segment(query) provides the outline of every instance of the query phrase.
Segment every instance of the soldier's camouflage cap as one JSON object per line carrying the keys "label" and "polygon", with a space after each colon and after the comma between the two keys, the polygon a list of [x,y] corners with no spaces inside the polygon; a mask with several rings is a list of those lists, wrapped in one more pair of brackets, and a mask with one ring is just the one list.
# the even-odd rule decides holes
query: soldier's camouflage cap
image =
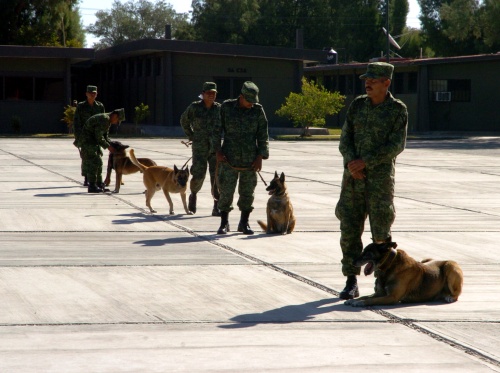
{"label": "soldier's camouflage cap", "polygon": [[125,113],[124,108],[121,108],[113,110],[110,114],[118,114],[119,120],[119,122],[121,122],[125,120]]}
{"label": "soldier's camouflage cap", "polygon": [[203,85],[202,91],[204,92],[207,91],[213,91],[217,92],[217,87],[216,83],[212,82],[205,82]]}
{"label": "soldier's camouflage cap", "polygon": [[251,103],[258,103],[259,101],[258,95],[259,91],[259,89],[256,84],[250,81],[248,81],[243,84],[242,90],[241,88],[241,93],[245,99],[247,101]]}
{"label": "soldier's camouflage cap", "polygon": [[86,92],[92,93],[97,92],[97,86],[92,85],[88,85],[87,88]]}
{"label": "soldier's camouflage cap", "polygon": [[367,70],[365,74],[360,75],[359,79],[376,79],[384,77],[392,79],[392,75],[394,70],[394,66],[388,63],[382,62],[376,62],[372,63],[368,63]]}

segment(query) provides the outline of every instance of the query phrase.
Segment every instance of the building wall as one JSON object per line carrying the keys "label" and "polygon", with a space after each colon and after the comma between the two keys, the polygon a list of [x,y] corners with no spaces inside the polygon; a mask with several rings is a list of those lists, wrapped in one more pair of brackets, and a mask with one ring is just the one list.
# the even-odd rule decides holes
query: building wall
{"label": "building wall", "polygon": [[67,75],[66,77],[67,59],[21,58],[1,58],[0,63],[0,134],[14,133],[11,123],[14,117],[19,117],[21,124],[20,133],[30,134],[35,133],[67,133],[67,128],[61,120],[65,105],[69,103],[66,98]]}
{"label": "building wall", "polygon": [[[500,131],[500,116],[496,113],[498,109],[498,81],[499,61],[485,61],[485,62],[463,63],[434,65],[429,68],[428,78],[430,82],[434,82],[446,84],[445,92],[451,92],[451,101],[436,102],[430,94],[429,103],[429,130],[445,131],[449,130],[458,131]],[[459,86],[470,84],[470,93]],[[428,87],[431,94],[433,87]],[[458,86],[451,82],[459,82]]]}

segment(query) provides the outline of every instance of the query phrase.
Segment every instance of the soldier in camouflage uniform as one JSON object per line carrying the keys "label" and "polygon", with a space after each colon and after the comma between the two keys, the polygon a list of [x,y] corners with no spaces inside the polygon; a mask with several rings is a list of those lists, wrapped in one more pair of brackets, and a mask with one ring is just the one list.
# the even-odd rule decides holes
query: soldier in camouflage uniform
{"label": "soldier in camouflage uniform", "polygon": [[346,286],[340,294],[340,299],[351,299],[359,296],[356,277],[360,272],[360,268],[353,266],[353,261],[363,250],[362,236],[366,217],[369,216],[370,227],[373,241],[379,243],[391,240],[391,227],[395,218],[394,197],[395,175],[395,159],[405,148],[408,118],[407,109],[403,102],[394,98],[388,90],[391,82],[394,67],[389,63],[377,62],[368,64],[366,73],[359,77],[365,80],[366,95],[361,95],[353,101],[348,109],[340,140],[339,149],[343,157],[344,169],[341,193],[335,212],[340,222],[341,236],[340,243],[343,255],[342,264],[342,273],[347,277]]}
{"label": "soldier in camouflage uniform", "polygon": [[[81,131],[79,145],[80,143],[82,157],[88,182],[88,193],[99,193],[104,191],[100,184],[102,184],[102,171],[103,163],[101,158],[102,154],[101,148],[106,149],[113,153],[114,149],[110,144],[109,133],[109,129],[112,124],[118,124],[125,119],[124,108],[116,109],[110,113],[97,114],[89,118]],[[99,178],[101,181],[99,184]]]}
{"label": "soldier in camouflage uniform", "polygon": [[[75,113],[74,118],[73,126],[75,139],[74,144],[79,150],[81,159],[82,157],[79,143],[81,132],[86,122],[91,116],[104,113],[105,111],[104,105],[100,102],[96,100],[97,94],[97,87],[92,85],[88,85],[86,89],[86,95],[87,99],[77,104]],[[81,175],[84,176],[84,186],[88,185],[87,177],[86,176],[87,172],[83,169],[83,158],[82,160],[81,171]]]}
{"label": "soldier in camouflage uniform", "polygon": [[[248,222],[249,216],[253,209],[254,193],[257,182],[256,172],[262,170],[262,159],[268,159],[269,151],[268,122],[263,108],[258,102],[258,87],[252,82],[247,81],[243,85],[239,98],[224,101],[221,107],[221,120],[217,125],[213,135],[214,147],[217,156],[218,168],[218,184],[220,195],[218,206],[221,213],[221,224],[217,234],[226,234],[230,229],[228,221],[229,212],[233,209],[233,196],[239,179],[238,190],[239,194],[238,205],[241,215],[238,230],[244,234],[253,234]],[[224,142],[221,147],[221,138]]]}
{"label": "soldier in camouflage uniform", "polygon": [[196,213],[197,193],[201,190],[206,174],[208,164],[214,204],[212,212],[212,216],[221,216],[217,206],[219,196],[218,189],[215,185],[215,179],[216,159],[215,152],[212,147],[212,134],[216,123],[220,122],[220,104],[215,101],[217,90],[216,84],[212,82],[204,82],[202,89],[201,100],[191,103],[181,116],[180,123],[186,135],[192,143],[192,165],[190,169],[192,176],[190,183],[191,195],[190,193],[188,208],[191,212]]}

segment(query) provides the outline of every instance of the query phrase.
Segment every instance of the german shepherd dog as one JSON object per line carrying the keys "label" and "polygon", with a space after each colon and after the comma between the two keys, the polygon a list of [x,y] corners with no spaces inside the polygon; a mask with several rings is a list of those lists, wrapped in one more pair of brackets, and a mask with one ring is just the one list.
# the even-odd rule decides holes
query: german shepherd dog
{"label": "german shepherd dog", "polygon": [[450,260],[442,261],[427,259],[418,262],[412,258],[404,251],[400,249],[396,250],[397,244],[392,242],[378,244],[373,243],[366,246],[359,257],[355,260],[354,265],[358,267],[365,265],[364,274],[369,275],[377,270],[378,276],[375,282],[375,293],[371,295],[348,300],[344,304],[356,307],[397,304],[398,302],[409,303],[416,303],[442,300],[448,303],[456,302],[462,290],[463,280],[463,272],[456,262]]}
{"label": "german shepherd dog", "polygon": [[186,193],[189,176],[189,167],[179,170],[174,164],[174,169],[161,166],[152,166],[148,167],[140,163],[136,158],[133,149],[130,149],[129,156],[133,164],[137,166],[143,173],[143,181],[146,188],[145,197],[146,195],[146,204],[152,214],[156,212],[151,206],[151,200],[157,190],[162,189],[169,205],[169,213],[174,215],[173,203],[169,193],[180,193],[185,212],[189,215],[193,214],[188,209],[186,201]]}
{"label": "german shepherd dog", "polygon": [[293,212],[293,207],[287,192],[287,188],[285,182],[285,175],[283,171],[279,177],[276,171],[274,177],[270,184],[266,189],[271,196],[268,201],[266,210],[267,220],[267,224],[260,220],[257,221],[261,228],[266,231],[267,234],[278,233],[283,235],[292,233],[294,229],[296,221]]}
{"label": "german shepherd dog", "polygon": [[[116,184],[113,193],[119,193],[120,187],[123,183],[122,180],[122,176],[138,172],[141,170],[138,167],[132,163],[127,153],[129,145],[125,145],[118,141],[113,140],[109,143],[114,149],[114,153],[109,153],[106,177],[104,182],[106,186],[109,186],[112,171],[114,168],[116,175]],[[138,158],[138,161],[142,164],[149,167],[152,166],[156,166],[156,163],[152,160],[148,158]]]}

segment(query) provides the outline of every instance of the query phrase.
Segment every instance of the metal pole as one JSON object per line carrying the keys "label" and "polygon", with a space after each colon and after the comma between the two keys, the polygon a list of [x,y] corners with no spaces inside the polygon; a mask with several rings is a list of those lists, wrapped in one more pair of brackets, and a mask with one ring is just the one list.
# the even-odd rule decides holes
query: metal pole
{"label": "metal pole", "polygon": [[386,0],[386,43],[387,57],[386,55],[387,63],[391,62],[390,61],[390,43],[389,20],[389,0]]}

